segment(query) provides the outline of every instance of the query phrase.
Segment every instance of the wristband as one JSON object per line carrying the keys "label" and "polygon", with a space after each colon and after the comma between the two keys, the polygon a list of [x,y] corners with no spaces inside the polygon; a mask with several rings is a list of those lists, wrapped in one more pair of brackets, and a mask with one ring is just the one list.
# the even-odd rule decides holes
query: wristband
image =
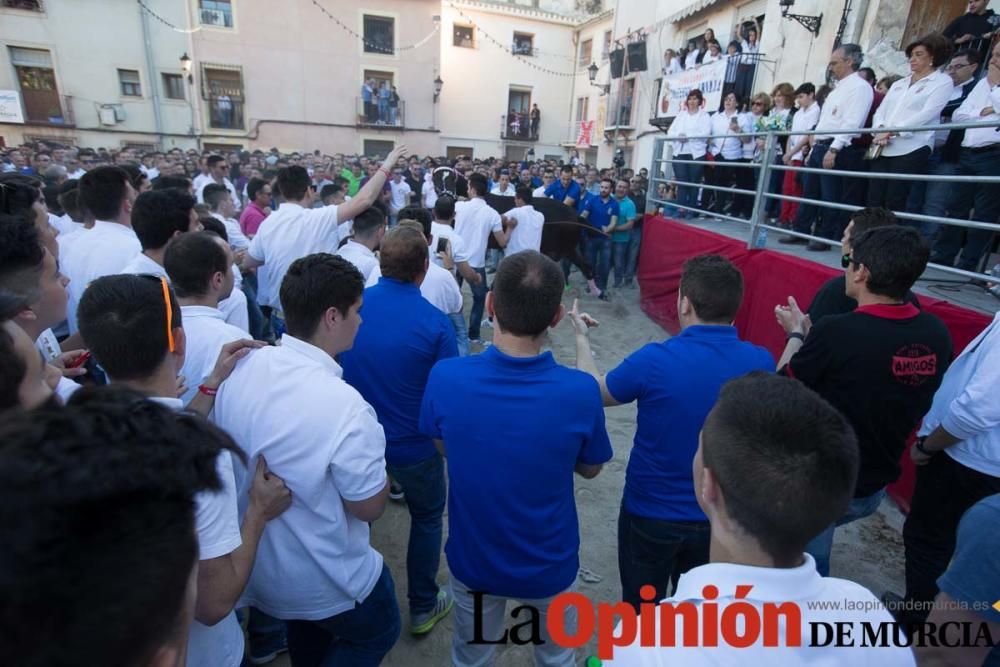
{"label": "wristband", "polygon": [[391,176],[391,172],[383,167],[378,167],[378,171],[383,173],[385,176],[388,180]]}
{"label": "wristband", "polygon": [[796,339],[802,342],[806,341],[805,340],[805,335],[801,333],[797,332],[789,332],[786,336],[786,340]]}
{"label": "wristband", "polygon": [[198,387],[198,392],[213,397],[217,395],[218,389],[210,387],[204,384],[203,384]]}
{"label": "wristband", "polygon": [[914,443],[917,450],[926,456],[932,457],[939,452],[927,450],[924,445],[926,437],[920,437]]}

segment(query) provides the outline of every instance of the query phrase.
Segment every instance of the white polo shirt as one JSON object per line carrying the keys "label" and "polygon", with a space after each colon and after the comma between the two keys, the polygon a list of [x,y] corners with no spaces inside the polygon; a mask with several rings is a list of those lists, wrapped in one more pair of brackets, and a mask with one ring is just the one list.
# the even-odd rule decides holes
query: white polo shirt
{"label": "white polo shirt", "polygon": [[507,256],[526,250],[539,251],[544,223],[544,215],[534,209],[532,205],[528,204],[509,211],[504,215],[508,218],[516,220],[517,224],[511,232],[505,252]]}
{"label": "white polo shirt", "polygon": [[[248,301],[245,295],[240,288],[242,281],[241,275],[240,280],[235,284],[230,296],[219,302],[218,309],[223,315],[225,322],[242,331],[245,338],[249,333],[249,318]],[[238,269],[236,272],[239,275]]]}
{"label": "white polo shirt", "polygon": [[359,271],[362,275],[363,279],[367,281],[371,275],[373,270],[379,268],[379,259],[375,256],[374,252],[365,246],[351,239],[337,250],[335,254],[351,262]]}
{"label": "white polo shirt", "polygon": [[265,218],[249,246],[248,255],[268,265],[266,284],[259,284],[258,301],[261,305],[270,306],[280,311],[280,286],[290,265],[299,258],[319,252],[335,253],[338,242],[338,224],[337,205],[332,205],[314,209],[305,209],[297,204],[285,202],[275,211]]}
{"label": "white polo shirt", "polygon": [[[726,607],[735,601],[737,587],[753,587],[743,599],[758,609],[761,628],[756,643],[744,649],[726,645],[724,633],[719,632],[719,647],[640,647],[638,636],[631,646],[615,649],[614,659],[601,663],[607,666],[646,667],[740,665],[810,665],[820,667],[840,665],[884,667],[910,667],[916,664],[910,648],[861,647],[864,631],[860,622],[870,622],[876,627],[881,623],[893,623],[893,618],[870,591],[854,582],[818,575],[813,557],[804,553],[804,564],[788,569],[765,568],[727,563],[712,563],[695,568],[680,576],[675,594],[662,602],[671,603],[690,602],[697,606],[704,602],[703,588],[710,585],[717,588],[718,619],[722,619]],[[763,603],[796,603],[801,611],[801,647],[784,647],[786,616],[779,616],[778,647],[763,647]],[[835,624],[839,622],[851,622],[855,647],[810,647],[812,623]],[[675,636],[679,645],[684,635],[684,614],[676,614]],[[851,603],[851,609],[809,609],[809,603],[827,602],[845,607]],[[699,617],[697,637],[702,638],[701,625],[705,618]],[[738,627],[743,628],[743,616],[737,616]],[[656,627],[656,643],[660,637],[658,621]]]}
{"label": "white polo shirt", "polygon": [[185,359],[180,373],[185,379],[188,390],[180,397],[185,406],[196,396],[199,387],[214,368],[223,345],[246,337],[246,332],[226,322],[224,314],[217,308],[197,305],[181,306],[182,322],[186,340]]}
{"label": "white polo shirt", "polygon": [[428,265],[428,271],[420,287],[421,294],[432,304],[447,315],[462,311],[463,299],[461,291],[453,274],[449,271],[432,262]]}
{"label": "white polo shirt", "polygon": [[389,182],[391,193],[391,210],[394,215],[401,209],[407,206],[407,195],[412,193],[412,189],[406,180],[401,180],[397,184],[394,179]]}
{"label": "white polo shirt", "polygon": [[440,266],[441,261],[437,256],[437,251],[438,241],[441,237],[447,239],[451,245],[452,257],[456,264],[470,260],[462,238],[450,225],[434,221],[431,226],[432,241],[429,247],[429,252],[431,260]]}
{"label": "white polo shirt", "polygon": [[470,266],[476,269],[484,268],[489,236],[494,232],[502,232],[501,216],[481,198],[474,198],[468,201],[455,203],[456,218],[455,231],[461,236]]}
{"label": "white polo shirt", "polygon": [[[195,496],[195,522],[199,548],[199,561],[206,561],[232,553],[242,545],[237,504],[236,488],[232,458],[228,451],[224,451],[217,457],[216,466],[223,488],[218,492],[204,491]],[[242,661],[244,650],[244,638],[234,610],[214,626],[206,626],[196,620],[192,621],[188,644],[187,667],[238,667]],[[172,398],[154,397],[150,399],[175,411],[183,410],[184,404],[180,399]]]}
{"label": "white polo shirt", "polygon": [[[198,203],[204,203],[203,193],[205,188],[216,181],[210,176],[199,177],[195,179],[193,184],[196,190],[196,194]],[[233,184],[228,178],[224,178],[223,184],[228,191],[236,209],[238,211],[242,208],[240,199]]]}
{"label": "white polo shirt", "polygon": [[69,296],[67,311],[67,317],[70,334],[78,331],[76,314],[80,299],[87,286],[94,280],[100,277],[118,274],[141,250],[140,242],[131,228],[117,223],[98,220],[92,228],[73,235],[73,242],[61,247],[60,265],[63,274],[70,279],[67,289]]}
{"label": "white polo shirt", "polygon": [[119,273],[124,274],[145,274],[166,277],[167,275],[163,267],[145,254],[140,252],[128,262],[126,266],[122,268]]}
{"label": "white polo shirt", "polygon": [[218,213],[212,212],[210,215],[224,224],[227,234],[229,245],[235,250],[246,250],[249,246],[250,240],[243,232],[238,221],[231,218],[226,218]]}
{"label": "white polo shirt", "polygon": [[[386,483],[384,433],[374,411],[356,390],[342,380],[342,369],[325,351],[286,334],[279,345],[256,350],[239,363],[217,393],[213,420],[232,435],[252,462],[263,453],[270,469],[283,479],[293,494],[290,509],[269,523],[258,548],[255,566],[239,606],[250,605],[280,619],[320,620],[345,612],[366,599],[378,580],[382,567],[382,556],[370,546],[368,524],[345,511],[343,500],[363,501],[379,493]],[[237,465],[237,484],[241,511],[245,511],[252,475]]]}

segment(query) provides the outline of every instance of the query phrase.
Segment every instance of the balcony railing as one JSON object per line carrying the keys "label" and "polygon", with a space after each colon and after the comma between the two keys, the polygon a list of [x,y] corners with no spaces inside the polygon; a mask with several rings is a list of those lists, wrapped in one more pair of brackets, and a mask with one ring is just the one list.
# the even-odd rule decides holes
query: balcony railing
{"label": "balcony railing", "polygon": [[380,105],[376,102],[365,103],[361,97],[356,97],[356,125],[368,127],[405,127],[405,101],[399,99],[398,106]]}
{"label": "balcony railing", "polygon": [[538,140],[538,135],[531,133],[530,120],[527,114],[520,115],[516,120],[510,115],[503,115],[500,119],[500,134],[501,140],[510,141],[514,141],[533,142]]}
{"label": "balcony railing", "polygon": [[23,10],[40,12],[44,11],[41,0],[0,0],[0,8],[20,9]]}
{"label": "balcony railing", "polygon": [[214,97],[209,100],[209,127],[217,129],[222,129],[241,130],[245,129],[244,114],[244,102],[240,100],[222,99]]}
{"label": "balcony railing", "polygon": [[534,57],[538,56],[538,49],[534,48],[530,43],[515,43],[511,47],[512,54],[516,55]]}
{"label": "balcony railing", "polygon": [[232,28],[233,24],[232,12],[218,9],[200,9],[200,21],[202,25]]}

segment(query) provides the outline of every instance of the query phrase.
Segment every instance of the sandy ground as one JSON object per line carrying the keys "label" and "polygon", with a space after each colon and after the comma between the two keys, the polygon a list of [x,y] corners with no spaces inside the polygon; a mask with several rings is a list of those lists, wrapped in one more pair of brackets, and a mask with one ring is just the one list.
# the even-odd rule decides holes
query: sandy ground
{"label": "sandy ground", "polygon": [[[578,579],[579,590],[594,601],[615,601],[620,599],[617,560],[616,526],[625,470],[635,429],[636,409],[634,404],[607,409],[607,427],[615,454],[597,478],[587,481],[577,477],[576,493],[581,532],[580,564],[602,578],[597,584]],[[901,592],[903,579],[903,560],[901,534],[902,516],[890,501],[886,501],[878,513],[867,519],[838,530],[832,559],[832,575],[858,581],[878,595],[888,589]],[[400,607],[403,611],[403,634],[383,664],[394,667],[437,667],[450,664],[451,619],[446,617],[428,636],[416,639],[407,633],[405,557],[409,520],[404,504],[391,503],[385,514],[373,527],[373,545],[384,555],[395,578]],[[639,289],[617,291],[610,302],[603,302],[583,293],[580,275],[574,272],[572,280],[575,287],[566,293],[563,303],[570,309],[574,297],[579,296],[581,307],[600,321],[602,325],[591,333],[591,341],[597,365],[602,372],[610,371],[630,353],[648,342],[662,340],[668,335],[639,309]],[[564,321],[550,333],[549,344],[557,360],[565,365],[574,366],[575,347],[571,323]],[[529,647],[507,646],[500,649],[496,663],[500,667],[521,667],[533,664]],[[578,665],[596,652],[592,644],[578,652]],[[447,563],[442,555],[439,582],[448,582]],[[289,665],[286,655],[271,664],[277,667]],[[466,287],[466,318],[472,301]],[[489,338],[491,330],[483,328],[483,338]]]}

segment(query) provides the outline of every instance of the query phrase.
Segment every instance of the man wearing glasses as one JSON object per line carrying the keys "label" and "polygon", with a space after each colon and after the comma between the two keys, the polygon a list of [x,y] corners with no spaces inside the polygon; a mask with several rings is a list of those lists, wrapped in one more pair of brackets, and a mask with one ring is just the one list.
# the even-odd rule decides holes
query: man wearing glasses
{"label": "man wearing glasses", "polygon": [[203,194],[206,186],[212,183],[224,185],[229,192],[236,211],[241,209],[241,202],[235,187],[228,177],[230,167],[225,158],[219,155],[211,155],[205,160],[208,168],[209,178],[202,181],[197,188],[197,199],[198,203],[204,203],[204,198]]}

